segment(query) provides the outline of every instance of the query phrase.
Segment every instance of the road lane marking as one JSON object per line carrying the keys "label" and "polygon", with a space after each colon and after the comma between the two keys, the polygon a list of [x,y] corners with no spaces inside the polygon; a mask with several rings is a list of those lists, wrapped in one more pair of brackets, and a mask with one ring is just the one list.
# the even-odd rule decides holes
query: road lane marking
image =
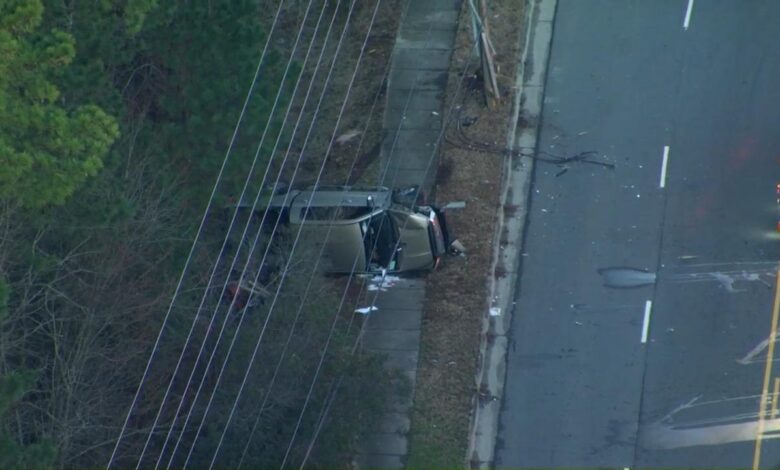
{"label": "road lane marking", "polygon": [[767,347],[770,340],[770,338],[767,338],[760,343],[749,352],[746,355],[746,356],[736,361],[738,363],[744,365],[750,364],[754,362],[760,362],[753,359],[756,357]]}
{"label": "road lane marking", "polygon": [[646,343],[648,335],[649,327],[650,316],[652,307],[652,301],[648,300],[645,305],[644,316],[643,324],[642,329],[641,343]]}
{"label": "road lane marking", "polygon": [[694,0],[689,0],[688,3],[685,17],[683,26],[685,30],[687,30],[689,26]]}
{"label": "road lane marking", "polygon": [[664,189],[666,178],[667,168],[669,153],[669,146],[664,146],[662,165],[659,186]]}
{"label": "road lane marking", "polygon": [[755,441],[755,446],[753,464],[753,470],[758,470],[760,466],[761,451],[761,447],[765,422],[766,407],[768,399],[769,383],[771,375],[776,335],[777,334],[778,316],[780,309],[780,269],[777,274],[770,332],[769,341],[767,347],[767,358],[765,367],[763,385],[758,418],[758,423]]}
{"label": "road lane marking", "polygon": [[780,378],[776,377],[774,380],[774,385],[772,397],[772,404],[771,419],[775,419],[778,409],[778,393],[780,390]]}

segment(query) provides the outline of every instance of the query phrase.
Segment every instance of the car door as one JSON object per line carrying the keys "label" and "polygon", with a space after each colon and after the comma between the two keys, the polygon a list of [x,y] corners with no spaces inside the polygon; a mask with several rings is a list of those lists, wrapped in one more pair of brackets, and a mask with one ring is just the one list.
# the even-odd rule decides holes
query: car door
{"label": "car door", "polygon": [[401,250],[399,254],[398,271],[410,271],[431,269],[435,264],[435,259],[432,249],[428,230],[429,220],[424,215],[401,209],[390,209],[389,212],[398,228]]}

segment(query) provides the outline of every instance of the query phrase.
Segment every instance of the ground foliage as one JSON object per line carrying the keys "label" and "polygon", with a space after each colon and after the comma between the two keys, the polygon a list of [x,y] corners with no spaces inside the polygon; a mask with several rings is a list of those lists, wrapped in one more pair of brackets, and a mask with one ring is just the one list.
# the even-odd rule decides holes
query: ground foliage
{"label": "ground foliage", "polygon": [[[503,239],[494,240],[491,232],[484,229],[496,225],[498,210],[503,210],[507,217],[515,215],[516,208],[505,207],[501,209],[499,200],[506,154],[479,151],[477,147],[504,148],[509,131],[515,123],[510,119],[515,89],[515,71],[523,48],[525,3],[514,0],[495,0],[488,3],[487,15],[490,35],[496,48],[496,61],[499,65],[498,80],[502,101],[492,110],[485,106],[482,82],[478,75],[480,66],[474,50],[467,2],[463,3],[448,87],[445,115],[450,116],[435,188],[437,199],[444,201],[466,200],[466,207],[450,219],[450,228],[466,248],[465,256],[451,259],[428,281],[422,330],[422,340],[410,434],[408,468],[451,468],[477,464],[466,461],[474,409],[495,398],[486,395],[478,383],[480,334],[489,309],[489,279],[507,276],[507,266],[497,266],[491,271],[494,243],[505,244]],[[450,137],[456,134],[458,119],[472,121],[466,132],[476,145],[472,148],[452,145]]]}
{"label": "ground foliage", "polygon": [[[286,462],[296,466],[309,453],[309,465],[342,466],[347,462],[356,435],[371,426],[388,384],[376,357],[351,354],[360,323],[353,320],[350,306],[338,313],[339,291],[310,264],[311,254],[300,250],[297,261],[270,250],[277,267],[291,261],[287,275],[271,275],[265,288],[280,295],[244,312],[227,309],[220,291],[231,260],[240,268],[250,255],[235,245],[222,247],[222,235],[233,214],[226,208],[241,190],[256,154],[259,160],[248,181],[250,192],[259,188],[266,167],[290,176],[292,164],[269,163],[272,154],[323,154],[301,139],[309,127],[320,132],[310,140],[326,146],[339,105],[325,101],[328,125],[310,124],[317,111],[294,84],[307,82],[322,46],[326,66],[335,51],[334,40],[347,19],[347,1],[286,2],[275,30],[269,29],[279,3],[269,0],[99,0],[91,2],[43,0],[0,0],[0,439],[0,468],[106,466],[176,286],[218,171],[224,171],[214,199],[149,374],[118,449],[116,465],[133,466],[152,431],[143,465],[153,465],[158,454],[180,467],[192,448],[190,466],[207,466],[222,435],[260,331],[265,335],[215,462],[221,466],[277,466],[284,460],[291,437],[296,434]],[[187,335],[193,340],[182,356],[181,371],[196,370],[189,389],[187,372],[177,375],[157,427],[151,427]],[[346,92],[318,75],[310,94],[340,100]],[[344,63],[353,64],[365,27],[349,28]],[[243,105],[267,36],[273,36],[249,101]],[[304,116],[298,129],[283,122],[286,108]],[[310,58],[302,45],[291,55],[301,23],[303,45],[315,38]],[[366,21],[374,2],[358,2],[355,17]],[[311,179],[318,165],[310,157],[298,175]],[[287,234],[272,244],[279,251],[292,245],[296,234]],[[316,368],[325,343],[332,345],[318,373]],[[336,29],[328,40],[324,31],[332,17]],[[213,268],[215,283],[203,296]],[[187,429],[182,425],[189,409],[193,409]],[[221,379],[218,365],[229,358]],[[318,428],[318,445],[308,448]],[[206,413],[210,391],[217,390]],[[201,376],[203,393],[195,399]],[[219,345],[213,333],[223,331]],[[231,157],[221,168],[229,148]]]}

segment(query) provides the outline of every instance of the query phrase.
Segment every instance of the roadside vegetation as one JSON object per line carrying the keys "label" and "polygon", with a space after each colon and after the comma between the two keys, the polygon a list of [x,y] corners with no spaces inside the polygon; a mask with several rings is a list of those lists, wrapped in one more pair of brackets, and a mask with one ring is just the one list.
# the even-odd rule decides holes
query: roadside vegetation
{"label": "roadside vegetation", "polygon": [[[485,106],[479,70],[479,59],[475,57],[467,1],[463,3],[448,85],[447,102],[444,115],[449,116],[435,188],[436,198],[441,201],[466,201],[466,207],[450,220],[454,235],[466,248],[465,256],[451,258],[428,280],[422,330],[422,341],[411,423],[408,468],[457,468],[465,465],[473,409],[480,397],[477,379],[482,323],[488,312],[488,282],[491,277],[507,275],[499,269],[490,273],[493,250],[493,228],[496,224],[505,153],[476,150],[480,148],[503,149],[506,144],[515,90],[515,73],[522,46],[524,2],[513,0],[493,0],[488,3],[488,22],[499,68],[498,81],[502,96],[501,103],[493,110]],[[473,145],[466,145],[457,133],[457,120],[468,123],[463,132]]]}
{"label": "roadside vegetation", "polygon": [[[95,1],[11,0],[0,2],[0,468],[105,467],[109,459],[179,281],[218,172],[223,172],[201,236],[181,283],[151,368],[116,453],[115,467],[133,467],[146,446],[144,465],[153,465],[159,455],[180,467],[192,448],[190,467],[208,467],[219,440],[223,441],[216,465],[257,468],[287,464],[330,467],[347,465],[357,435],[372,426],[391,383],[378,357],[352,352],[361,323],[349,301],[340,306],[340,286],[314,270],[304,249],[295,253],[288,276],[270,276],[264,289],[281,294],[253,307],[245,317],[227,309],[220,290],[228,271],[223,264],[249,255],[219,249],[232,213],[229,209],[250,174],[248,195],[259,189],[264,173],[292,182],[313,181],[322,164],[330,183],[343,183],[354,158],[363,169],[380,134],[373,128],[360,128],[365,141],[344,143],[322,162],[331,136],[366,123],[369,106],[382,85],[382,73],[394,40],[398,1],[384,1],[370,36],[368,50],[338,129],[333,128],[375,4],[358,0],[330,83],[324,78],[352,2],[331,0],[283,2],[278,25],[270,30],[279,2],[270,0],[213,0],[209,1],[105,0]],[[272,39],[237,132],[232,136],[268,35]],[[231,410],[251,357],[255,360],[232,417]],[[193,337],[181,358],[180,373],[171,380],[187,336]],[[156,426],[155,419],[169,383],[173,384]],[[275,242],[280,251],[293,243],[289,235]],[[214,265],[220,266],[210,289],[206,289]],[[261,330],[265,339],[255,355],[254,349]],[[195,370],[192,386],[186,387],[189,370]],[[303,162],[296,173],[293,163],[300,154]],[[310,81],[313,99],[303,100]],[[314,69],[323,46],[321,70]],[[302,23],[301,43],[293,50]],[[179,452],[170,453],[180,437]],[[327,97],[318,108],[315,97]],[[231,157],[221,171],[228,149]],[[189,409],[193,419],[184,426]]]}

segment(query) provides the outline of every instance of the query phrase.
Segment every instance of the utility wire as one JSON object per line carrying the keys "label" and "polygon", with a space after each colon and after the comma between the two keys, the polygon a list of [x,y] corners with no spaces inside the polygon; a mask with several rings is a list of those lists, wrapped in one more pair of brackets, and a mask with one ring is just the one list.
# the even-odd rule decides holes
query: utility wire
{"label": "utility wire", "polygon": [[[313,270],[297,310],[284,346],[281,352],[263,399],[255,410],[256,418],[248,436],[240,459],[237,466],[240,470],[250,446],[261,416],[281,368],[285,358],[303,309],[304,304],[317,273],[316,266]],[[384,90],[383,86],[390,69],[390,60],[385,62],[384,70],[365,121],[364,127],[353,158],[345,180],[344,185],[348,186],[354,170],[360,157],[360,153],[374,115],[377,103]],[[325,238],[317,258],[318,260],[322,257],[337,214],[332,215]],[[377,10],[382,0],[377,0],[376,6]],[[228,427],[226,427],[220,440],[224,439],[224,435]],[[372,26],[374,22],[372,18]]]}
{"label": "utility wire", "polygon": [[[214,385],[212,389],[200,422],[194,435],[194,439],[187,456],[183,467],[187,468],[201,431],[205,423],[215,396],[216,389],[221,381],[222,377],[243,323],[246,316],[246,311],[249,307],[256,291],[252,290],[247,301],[245,306],[241,309],[239,321],[225,357]],[[294,141],[294,137],[303,118],[303,111],[308,103],[311,92],[314,88],[315,84],[316,72],[310,81],[306,96],[293,132],[293,137],[290,141],[284,159],[286,161],[292,149]],[[189,421],[190,415],[193,412],[195,404],[203,389],[205,382],[206,373],[210,368],[217,350],[215,346],[200,383],[194,399],[187,416],[187,421]],[[326,46],[342,0],[338,0],[333,12],[329,29],[320,54],[319,59],[315,68],[318,72],[321,61],[325,54]],[[280,277],[280,281],[276,296],[277,295],[287,276],[297,244],[297,237],[291,248],[288,261]],[[253,281],[253,285],[257,284],[263,266],[266,262],[266,257],[272,245],[270,240],[265,250],[265,254],[260,264]],[[253,252],[256,247],[260,237],[263,224],[261,223],[256,236],[246,264],[248,266]],[[292,180],[294,180],[300,168],[300,165],[303,159],[303,149],[298,157],[297,161],[292,174]],[[315,116],[310,123],[304,142],[304,149],[307,143],[313,127]],[[223,322],[222,329],[217,340],[217,346],[222,338],[227,321],[227,316]],[[283,201],[283,206],[286,206],[292,193],[288,188]],[[277,218],[272,233],[274,233],[279,229],[281,222],[281,218]],[[324,87],[317,108],[318,112],[325,90]],[[263,332],[270,318],[270,311],[264,324]],[[283,167],[280,170],[277,180],[281,177]],[[246,272],[246,268],[242,274],[242,283]],[[183,432],[178,439],[181,441]],[[271,234],[271,240],[274,238]],[[254,214],[254,206],[252,212]]]}
{"label": "utility wire", "polygon": [[[347,88],[347,98],[345,98],[338,116],[336,125],[334,127],[334,131],[324,159],[319,171],[314,187],[316,188],[322,176],[326,163],[335,140],[338,129],[338,126],[345,109],[349,94],[352,88],[359,66],[359,62],[362,58],[363,54],[365,51],[365,41],[354,72]],[[276,305],[279,294],[283,285],[284,277],[282,279],[278,287],[268,315],[260,335],[257,342],[245,374],[237,396],[230,416],[232,417],[245,385],[252,366],[263,337],[263,334]],[[303,227],[305,224],[305,220],[308,214],[308,211],[304,211],[304,215],[302,218],[301,224],[298,230],[295,241],[293,244],[293,253],[298,243]],[[349,15],[351,16],[353,10],[356,2],[353,0]],[[292,260],[292,256],[288,261],[287,265],[285,268],[285,272],[289,269],[289,265]],[[329,83],[331,74],[330,72],[326,80],[326,84]],[[331,68],[331,73],[335,64],[335,59]],[[312,201],[309,201],[307,207],[310,207]],[[345,29],[342,35],[346,34],[346,29]],[[369,38],[370,30],[366,37]],[[376,16],[376,8],[373,15]],[[219,383],[219,379],[217,379],[217,387]],[[250,299],[253,294],[255,293],[250,293]],[[318,112],[320,107],[318,104]],[[306,140],[308,143],[308,135]],[[197,438],[197,433],[196,434],[196,440]],[[349,22],[348,18],[347,22]],[[223,369],[224,371],[224,364]]]}
{"label": "utility wire", "polygon": [[137,403],[143,385],[147,377],[164,331],[171,314],[176,298],[181,290],[182,284],[204,226],[218,186],[228,162],[230,154],[236,139],[238,131],[256,84],[262,64],[266,56],[271,36],[275,28],[284,0],[280,0],[280,2],[273,20],[270,32],[263,47],[255,72],[240,113],[224,158],[213,187],[206,207],[194,239],[175,289],[170,303],[165,315],[143,373],[125,418],[118,437],[106,467],[110,468],[113,463],[133,411]]}
{"label": "utility wire", "polygon": [[[329,85],[343,41],[346,35],[353,11],[356,4],[355,0],[351,4],[345,26],[338,44],[331,67],[320,97],[313,120],[306,137],[301,152],[302,157],[308,144],[309,138]],[[275,309],[278,298],[284,282],[284,276],[278,287],[256,345],[238,394],[235,401],[229,418],[225,428],[226,430],[229,425],[241,394],[245,385],[255,357],[263,338],[266,327]],[[338,125],[345,109],[347,98],[345,98],[340,111],[329,146],[321,166],[314,186],[317,187],[321,178],[338,130]],[[288,270],[293,258],[293,254],[298,244],[303,227],[308,214],[308,210],[311,206],[311,200],[307,205],[286,266],[284,272]],[[213,400],[214,395],[219,384],[234,344],[236,336],[235,335],[228,351],[228,356],[225,360],[208,403],[205,413],[208,413]],[[347,89],[347,97],[354,83],[355,77],[359,68],[359,64],[365,50],[365,41],[354,72]],[[217,453],[216,451],[212,462],[213,466]],[[372,25],[375,18],[376,12],[375,8]],[[224,432],[220,441],[220,447],[224,436]],[[196,441],[199,434],[199,430],[196,434]],[[321,256],[317,260],[318,265]],[[250,293],[250,299],[254,293]],[[201,421],[201,427],[205,421]],[[367,36],[371,33],[369,29]],[[247,302],[251,304],[251,300]]]}
{"label": "utility wire", "polygon": [[[189,407],[184,424],[168,461],[167,467],[171,466],[188,424],[193,410],[198,398],[207,374],[217,350],[229,318],[229,314],[236,302],[237,295],[232,300],[223,320],[216,343],[213,348],[206,365],[196,393]],[[292,107],[292,101],[287,109],[284,119],[284,123],[278,135],[273,149],[271,153],[271,160],[266,167],[266,170],[260,188],[254,201],[251,213],[253,212],[263,191],[273,158],[281,141],[283,128],[289,118]],[[213,330],[213,325],[220,307],[218,303],[212,314],[210,322],[207,329],[207,337],[201,345],[196,362],[191,371],[186,385],[184,389],[184,394],[188,390],[197,370],[197,366],[202,358],[207,342],[206,340]],[[327,4],[327,2],[323,2],[321,11],[304,60],[302,67],[305,68],[307,64],[323,19]],[[249,263],[250,263],[265,220],[265,214],[256,233],[254,242],[243,266],[240,278],[239,285],[243,282]],[[184,402],[182,399],[179,404],[174,419],[174,424],[170,426],[163,449],[158,458],[157,465],[158,467],[171,437]],[[289,149],[283,160],[279,173],[274,184],[274,189],[278,187],[282,171],[287,161],[289,154]],[[299,75],[293,90],[293,96],[295,96],[304,76],[303,72]],[[240,255],[241,248],[239,248],[229,270],[231,273]],[[247,238],[247,234],[251,221],[248,221],[241,236],[242,241]],[[223,285],[220,297],[221,299],[224,294],[228,286],[229,276]],[[305,18],[301,25],[305,25],[310,8],[307,8]],[[269,251],[267,249],[264,254],[261,266],[265,261]],[[292,60],[297,47],[297,43],[293,50],[290,59]],[[271,238],[274,238],[278,224],[274,228]],[[258,146],[258,153],[261,151],[263,141]],[[300,120],[300,114],[295,128],[296,130]],[[237,206],[234,216],[238,213],[239,209]],[[312,2],[307,6],[311,7]],[[316,67],[319,68],[319,61]],[[333,23],[331,20],[331,28]]]}
{"label": "utility wire", "polygon": [[[234,335],[234,339],[232,343],[231,342],[231,347],[228,353],[229,356],[231,349],[232,351],[232,345],[233,345],[235,341],[235,337]],[[298,165],[296,165],[296,169],[294,173],[294,174],[297,173],[298,169]],[[323,95],[320,100],[320,104],[322,102],[322,98],[324,98],[324,93],[323,91]],[[239,330],[242,323],[242,321],[240,321],[239,324]],[[302,153],[299,159],[299,164],[302,157]],[[287,199],[289,196],[289,192],[286,196]],[[251,304],[251,297],[248,303]],[[308,143],[308,136],[309,138],[308,134],[306,140]],[[310,136],[311,130],[311,126],[310,129],[309,134]],[[277,227],[279,221],[277,219]],[[208,408],[207,406],[207,408],[206,412],[210,406],[210,403]],[[318,110],[320,106],[318,103]],[[288,147],[288,154],[290,150]],[[293,248],[293,252],[295,247],[295,245]],[[252,295],[254,295],[254,292],[252,292]],[[198,394],[200,392],[200,388],[199,387],[199,391]],[[312,121],[312,125],[313,127],[313,123]],[[335,64],[336,63],[332,64],[335,65]],[[330,67],[333,68],[333,67],[334,66]],[[259,271],[258,274],[259,276]],[[256,278],[257,280],[257,275]],[[211,404],[211,399],[210,402]]]}
{"label": "utility wire", "polygon": [[[291,438],[287,448],[280,468],[284,468],[291,451],[307,407],[310,401],[311,397],[334,333],[338,321],[339,315],[343,308],[350,285],[355,273],[357,257],[353,264],[348,280],[333,318],[327,339],[318,363],[310,386]],[[388,163],[383,173],[380,184],[384,182],[404,121],[404,117],[408,111],[412,96],[416,90],[420,75],[419,70],[415,76],[412,87],[409,91],[403,109],[402,116],[397,127],[388,157]],[[434,150],[429,160],[426,170],[426,174],[437,148],[434,146]],[[387,271],[383,270],[380,285],[383,284],[386,277]],[[426,45],[429,44],[431,36],[430,29],[427,34]],[[396,243],[393,252],[397,252],[399,246],[400,238]],[[369,313],[375,309],[375,300],[368,310]],[[372,248],[376,248],[376,240]]]}
{"label": "utility wire", "polygon": [[307,449],[299,469],[302,470],[311,454],[316,442],[316,438],[319,434],[324,425],[326,419],[332,405],[336,399],[337,393],[343,378],[342,374],[331,386],[317,422],[314,433],[314,435]]}
{"label": "utility wire", "polygon": [[[229,235],[233,229],[236,220],[237,210],[233,216],[221,248],[219,257],[215,263],[202,299],[194,317],[187,337],[159,408],[153,425],[137,463],[136,468],[140,467],[145,452],[149,444],[177,375],[193,333],[198,318],[215,275],[217,267],[225,250]],[[301,37],[307,15],[302,22],[283,75],[279,83],[279,88],[276,96],[259,144],[253,160],[252,166],[248,173],[241,193],[240,200],[244,197],[256,165],[260,150],[273,120],[273,116],[280,101],[286,79],[294,59],[295,50]],[[174,418],[174,423],[186,394],[186,386]],[[205,345],[211,326],[210,322],[203,344]],[[282,0],[276,13],[275,22],[282,7]],[[161,453],[163,454],[168,441],[167,437]],[[273,27],[269,34],[267,41],[272,37]],[[168,436],[173,428],[173,424],[169,429]]]}
{"label": "utility wire", "polygon": [[[220,254],[212,270],[202,298],[194,316],[191,326],[173,373],[167,386],[166,390],[144,446],[137,462],[136,469],[140,467],[144,456],[156,428],[169,395],[172,389],[174,381],[180,369],[183,359],[192,337],[197,321],[217,272],[217,267],[228,243],[229,235],[233,229],[239,211],[235,211],[231,219],[226,235],[219,252]],[[273,116],[280,101],[286,79],[294,59],[294,54],[303,31],[306,18],[305,16],[298,33],[296,42],[292,49],[291,54],[280,82],[278,90],[259,144],[254,156],[252,164],[247,174],[239,200],[243,200],[245,194],[249,186],[256,165],[258,161],[259,153],[269,129],[273,121]],[[187,386],[174,416],[174,424],[182,403],[186,394]],[[168,437],[161,451],[161,455],[164,453]],[[277,12],[277,18],[282,6],[282,1]],[[211,332],[211,322],[206,332]],[[269,41],[273,32],[273,28],[269,34]],[[173,428],[173,424],[169,429],[168,436]],[[201,347],[205,345],[208,333]],[[233,262],[239,257],[237,252]]]}
{"label": "utility wire", "polygon": [[[288,456],[292,448],[296,435],[317,381],[323,363],[338,319],[338,312],[334,317],[330,332],[321,356],[305,401],[300,413],[296,427],[286,453],[285,458],[280,468],[284,468]],[[443,125],[424,170],[423,183],[430,170],[433,161],[438,151],[441,142],[446,131],[446,127]],[[370,315],[361,326],[361,330],[357,337],[351,354],[354,355],[361,340],[367,324],[370,318]],[[466,62],[457,89],[456,96],[462,89],[462,84],[467,71],[471,64],[471,57]],[[446,123],[452,113],[457,101],[457,96],[453,99],[444,121]],[[369,308],[369,313],[374,310],[381,289],[378,289]],[[313,437],[309,449],[313,446],[316,439],[322,426],[318,426]],[[384,271],[379,285],[382,285],[388,273]],[[308,450],[301,467],[302,469],[308,457],[309,453]],[[420,193],[418,192],[412,205],[416,205],[416,201]],[[396,243],[395,250],[399,248],[400,238]],[[346,289],[342,298],[342,304],[347,292]]]}

